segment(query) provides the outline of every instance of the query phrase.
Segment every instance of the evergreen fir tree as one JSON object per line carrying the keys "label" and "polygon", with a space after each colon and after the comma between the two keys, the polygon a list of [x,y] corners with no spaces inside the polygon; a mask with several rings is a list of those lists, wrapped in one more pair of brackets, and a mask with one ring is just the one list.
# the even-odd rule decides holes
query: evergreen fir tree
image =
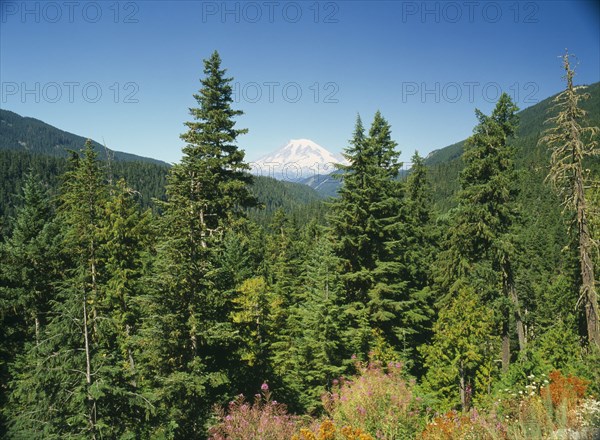
{"label": "evergreen fir tree", "polygon": [[460,405],[463,410],[467,410],[472,394],[482,390],[475,389],[475,380],[478,370],[492,360],[496,349],[493,335],[493,311],[482,304],[480,299],[473,289],[467,286],[460,286],[455,297],[451,299],[448,307],[441,310],[433,329],[434,336],[431,344],[422,346],[420,350],[425,355],[425,365],[428,369],[425,381],[428,387],[434,390],[447,409]]}
{"label": "evergreen fir tree", "polygon": [[100,319],[98,308],[101,298],[99,283],[99,247],[98,231],[107,194],[102,175],[91,142],[87,142],[82,158],[76,153],[72,153],[70,171],[65,174],[61,198],[60,219],[65,230],[64,247],[70,251],[72,265],[63,284],[59,288],[57,301],[53,303],[50,319],[46,327],[41,344],[30,344],[16,364],[18,373],[12,386],[11,405],[15,411],[20,410],[20,415],[13,414],[11,434],[46,438],[66,436],[96,438],[100,436],[103,428],[107,426],[106,414],[98,411],[98,401],[104,394],[106,384],[101,366],[103,354],[97,345],[103,337],[98,330]]}
{"label": "evergreen fir tree", "polygon": [[54,215],[52,204],[37,175],[29,174],[26,178],[22,194],[23,205],[17,212],[12,233],[0,249],[3,262],[1,276],[5,285],[2,289],[5,306],[17,310],[25,324],[23,341],[35,339],[38,343],[41,329],[45,324],[47,312],[54,293],[53,281],[58,280],[59,248],[57,243],[58,229],[53,219]]}
{"label": "evergreen fir tree", "polygon": [[11,416],[10,436],[34,438],[61,438],[140,437],[148,430],[143,423],[152,406],[138,386],[133,340],[140,313],[135,303],[141,289],[140,280],[143,272],[147,222],[139,212],[131,193],[121,181],[113,191],[109,187],[91,144],[87,142],[82,156],[73,152],[69,171],[64,175],[60,201],[59,220],[64,233],[61,251],[69,257],[65,280],[57,285],[57,293],[48,313],[48,323],[42,327],[38,341],[29,343],[14,364],[15,378],[11,384],[11,399],[8,406]]}
{"label": "evergreen fir tree", "polygon": [[304,264],[303,287],[299,300],[292,308],[288,322],[293,343],[286,353],[287,359],[282,365],[276,364],[276,368],[283,377],[290,388],[295,390],[299,397],[301,407],[311,412],[321,406],[320,400],[329,385],[348,368],[343,362],[345,353],[343,342],[342,315],[342,284],[339,272],[339,260],[333,253],[329,236],[321,234],[315,238]]}
{"label": "evergreen fir tree", "polygon": [[140,212],[139,194],[129,188],[124,180],[120,179],[112,189],[110,197],[105,206],[104,216],[99,233],[101,244],[100,253],[104,262],[102,281],[103,298],[99,306],[104,319],[99,323],[99,330],[103,336],[102,346],[104,350],[104,370],[110,377],[111,386],[105,393],[105,401],[102,406],[104,410],[114,416],[119,422],[112,426],[111,436],[120,435],[140,438],[152,430],[148,417],[153,411],[153,391],[145,388],[140,361],[140,352],[146,348],[140,343],[138,335],[144,312],[142,298],[145,292],[144,280],[149,259],[150,244],[152,228],[150,211]]}
{"label": "evergreen fir tree", "polygon": [[273,232],[269,235],[266,245],[266,266],[267,278],[271,293],[269,301],[269,318],[272,328],[269,339],[270,343],[270,362],[272,366],[275,383],[280,389],[289,405],[296,408],[299,404],[297,400],[300,392],[285,376],[296,367],[290,354],[295,350],[298,327],[297,316],[292,312],[302,299],[301,294],[303,289],[302,282],[303,265],[306,258],[304,246],[299,229],[294,221],[290,219],[283,210],[277,210],[274,216],[270,228]]}
{"label": "evergreen fir tree", "polygon": [[398,351],[404,345],[406,331],[412,332],[407,315],[413,310],[418,313],[410,298],[408,274],[404,254],[407,237],[406,222],[406,212],[404,204],[405,188],[398,175],[401,165],[398,161],[399,153],[395,150],[396,144],[391,138],[391,129],[386,120],[377,112],[369,132],[368,142],[371,155],[375,157],[375,167],[369,172],[370,184],[375,191],[370,208],[371,219],[368,230],[370,234],[375,263],[372,272],[374,282],[369,290],[369,299],[368,303],[371,327],[384,337],[385,344]]}
{"label": "evergreen fir tree", "polygon": [[476,109],[479,124],[475,127],[473,136],[467,140],[463,157],[465,167],[460,175],[461,189],[458,195],[459,205],[453,216],[453,225],[448,242],[449,248],[441,259],[447,270],[443,284],[447,292],[453,292],[453,283],[467,278],[478,291],[487,291],[487,297],[498,304],[502,318],[502,362],[505,370],[510,362],[510,309],[514,313],[520,347],[524,348],[524,332],[513,267],[514,253],[514,226],[517,220],[516,193],[514,165],[514,148],[507,142],[514,134],[517,125],[516,108],[508,94],[502,94],[492,114],[488,117]]}
{"label": "evergreen fir tree", "polygon": [[273,297],[265,280],[261,275],[257,277],[249,278],[242,282],[233,301],[233,306],[231,317],[236,329],[239,333],[240,341],[239,355],[242,362],[241,368],[245,377],[240,378],[240,385],[244,385],[244,391],[249,392],[255,391],[257,386],[270,376],[269,358],[270,354],[270,345],[273,339],[273,328],[270,308]]}
{"label": "evergreen fir tree", "polygon": [[339,197],[332,205],[332,214],[330,220],[334,235],[340,241],[336,247],[336,252],[342,260],[346,288],[347,302],[358,302],[367,303],[367,292],[372,282],[369,272],[374,266],[373,256],[369,248],[370,242],[367,230],[367,225],[370,216],[369,209],[369,204],[372,197],[368,183],[369,173],[373,167],[372,163],[373,157],[370,153],[360,116],[357,117],[354,133],[349,147],[344,151],[344,156],[351,164],[346,166],[340,166],[343,185],[339,191]]}
{"label": "evergreen fir tree", "polygon": [[[416,357],[418,353],[415,349],[420,345],[426,343],[430,339],[433,314],[433,298],[430,286],[432,282],[431,267],[435,250],[434,243],[434,230],[432,222],[432,203],[427,169],[421,157],[416,152],[412,158],[412,166],[407,179],[401,216],[392,228],[394,238],[388,243],[389,258],[397,270],[389,274],[390,277],[406,281],[403,287],[403,307],[398,320],[396,339],[404,358],[413,371],[419,372],[421,363]],[[381,267],[386,267],[384,262]]]}
{"label": "evergreen fir tree", "polygon": [[[22,197],[22,205],[17,210],[12,233],[0,247],[0,329],[0,381],[5,384],[11,382],[11,373],[19,373],[10,365],[29,347],[40,343],[48,321],[52,302],[56,296],[56,284],[61,278],[62,260],[60,256],[60,231],[54,218],[54,209],[44,186],[37,175],[30,173],[25,178]],[[1,417],[7,416],[6,421],[12,420],[11,412],[16,409],[6,407],[6,388],[2,387],[0,397]],[[0,422],[0,437],[5,435],[5,421]],[[24,407],[15,411],[28,411]]]}
{"label": "evergreen fir tree", "polygon": [[183,149],[183,160],[169,170],[166,202],[162,203],[162,240],[157,250],[154,308],[158,316],[156,322],[147,320],[146,335],[155,335],[152,349],[156,380],[162,396],[160,412],[164,426],[173,427],[176,437],[199,438],[204,434],[206,421],[213,402],[223,398],[227,381],[227,369],[232,361],[233,331],[228,315],[230,300],[217,288],[218,260],[223,235],[243,214],[243,208],[252,204],[253,200],[247,187],[252,178],[245,171],[250,168],[244,161],[244,152],[236,146],[237,137],[247,131],[235,128],[234,118],[243,112],[231,109],[232,97],[231,78],[226,77],[218,53],[214,52],[210,58],[204,61],[204,77],[199,93],[194,95],[200,107],[189,109],[194,121],[185,123],[189,130],[180,136],[187,144]]}
{"label": "evergreen fir tree", "polygon": [[370,342],[373,336],[371,326],[385,332],[387,343],[394,343],[395,322],[402,302],[398,295],[404,281],[396,280],[400,285],[392,286],[393,281],[382,276],[387,269],[376,269],[386,257],[391,228],[399,219],[403,195],[402,185],[397,179],[400,166],[396,144],[391,138],[391,130],[387,121],[377,112],[366,138],[361,120],[358,116],[353,137],[344,154],[350,165],[341,167],[343,183],[338,200],[333,203],[330,221],[334,236],[339,240],[336,246],[336,254],[341,258],[343,278],[346,292],[345,300],[349,347],[363,358],[369,350]]}

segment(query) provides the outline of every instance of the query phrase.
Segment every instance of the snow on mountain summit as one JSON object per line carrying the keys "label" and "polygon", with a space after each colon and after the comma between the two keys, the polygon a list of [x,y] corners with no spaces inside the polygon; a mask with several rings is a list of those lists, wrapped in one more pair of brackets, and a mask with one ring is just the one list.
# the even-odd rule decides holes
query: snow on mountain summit
{"label": "snow on mountain summit", "polygon": [[292,139],[283,147],[260,158],[251,164],[253,173],[287,180],[298,180],[317,175],[328,174],[335,170],[334,164],[346,164],[345,159],[338,157],[313,141],[308,139]]}

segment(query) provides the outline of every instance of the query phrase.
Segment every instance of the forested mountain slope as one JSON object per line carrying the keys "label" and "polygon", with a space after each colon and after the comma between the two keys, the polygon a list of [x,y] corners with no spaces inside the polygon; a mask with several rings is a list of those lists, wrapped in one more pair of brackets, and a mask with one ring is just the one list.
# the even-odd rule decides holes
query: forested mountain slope
{"label": "forested mountain slope", "polygon": [[[517,169],[529,169],[537,171],[540,177],[546,175],[549,156],[547,152],[542,146],[538,146],[538,140],[542,131],[549,127],[544,125],[544,121],[551,115],[552,102],[556,95],[545,99],[534,105],[523,110],[518,113],[520,121],[515,137],[512,141],[516,149],[515,165]],[[445,210],[454,205],[453,196],[459,188],[458,175],[463,166],[461,158],[465,142],[464,140],[431,153],[425,160],[425,164],[430,168],[435,202],[439,210]],[[590,99],[582,102],[582,107],[588,112],[588,121],[591,126],[600,126],[600,81],[581,89],[591,95]]]}
{"label": "forested mountain slope", "polygon": [[[15,207],[20,204],[19,196],[24,180],[25,175],[30,171],[37,175],[51,188],[57,188],[59,181],[58,177],[66,170],[67,158],[48,155],[43,153],[29,152],[0,148],[0,223],[5,224],[8,217],[14,215]],[[115,181],[123,177],[132,188],[140,193],[142,205],[146,207],[150,206],[152,198],[163,198],[165,189],[168,166],[159,162],[143,161],[111,161],[109,173]],[[83,144],[74,149],[79,150]],[[32,133],[30,138],[34,138]]]}
{"label": "forested mountain slope", "polygon": [[[26,173],[30,171],[37,175],[52,189],[58,188],[59,177],[66,169],[67,162],[65,158],[36,153],[0,148],[0,237],[8,226],[9,218],[14,215],[16,207],[21,204],[20,195]],[[264,208],[250,208],[249,216],[262,224],[266,224],[274,211],[280,208],[287,212],[299,223],[304,223],[313,218],[323,218],[324,212],[322,196],[308,186],[297,183],[279,181],[268,177],[256,176],[251,190]],[[134,189],[138,192],[143,207],[154,207],[153,199],[164,199],[168,165],[146,161],[112,161],[110,165],[109,173],[115,181],[122,177]],[[82,144],[76,150],[82,148]]]}
{"label": "forested mountain slope", "polygon": [[[0,148],[66,158],[69,150],[79,151],[85,143],[85,138],[59,129],[35,118],[21,116],[11,111],[0,109]],[[129,162],[133,161],[140,162],[146,162],[166,166],[165,162],[155,159],[109,149],[97,142],[93,141],[94,150],[98,152],[100,158],[106,159],[107,151],[111,155],[111,159],[115,161]]]}

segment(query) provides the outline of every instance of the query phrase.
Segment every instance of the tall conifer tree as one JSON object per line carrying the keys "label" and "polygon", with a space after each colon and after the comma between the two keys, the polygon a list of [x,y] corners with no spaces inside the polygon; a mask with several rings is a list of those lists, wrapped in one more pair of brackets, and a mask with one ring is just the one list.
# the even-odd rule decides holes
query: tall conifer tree
{"label": "tall conifer tree", "polygon": [[224,385],[228,380],[227,369],[231,362],[233,338],[231,323],[228,319],[229,298],[215,288],[215,274],[218,268],[217,257],[225,230],[233,225],[243,214],[242,208],[252,205],[253,199],[248,190],[251,177],[245,172],[250,168],[244,161],[244,151],[237,147],[237,138],[248,130],[235,128],[234,118],[241,115],[241,111],[232,109],[231,78],[226,77],[219,54],[215,52],[204,63],[204,75],[200,91],[194,95],[199,107],[189,109],[194,121],[185,123],[189,130],[180,137],[186,142],[181,163],[175,165],[168,171],[167,200],[160,205],[163,211],[162,232],[163,239],[158,248],[155,306],[159,315],[158,322],[148,322],[149,331],[159,335],[155,345],[156,374],[163,397],[162,412],[168,426],[173,426],[177,436],[188,438],[201,438],[212,403],[225,393]]}
{"label": "tall conifer tree", "polygon": [[16,366],[19,374],[13,384],[11,408],[21,413],[15,416],[11,427],[13,435],[52,437],[68,436],[98,438],[107,423],[106,414],[99,410],[99,400],[106,389],[105,375],[100,366],[103,352],[98,348],[103,335],[97,330],[100,319],[99,307],[102,297],[100,286],[100,242],[98,233],[107,192],[95,151],[88,140],[82,157],[73,151],[70,161],[70,169],[64,176],[59,214],[61,225],[65,230],[63,246],[70,252],[70,267],[66,279],[59,288],[57,301],[53,303],[50,319],[45,329],[41,344],[30,345]]}
{"label": "tall conifer tree", "polygon": [[516,113],[518,109],[507,94],[502,94],[490,116],[475,110],[479,122],[466,144],[463,159],[465,166],[460,175],[461,189],[458,195],[459,206],[454,213],[448,247],[441,261],[446,260],[445,288],[452,292],[454,283],[468,278],[471,285],[498,305],[501,317],[502,349],[501,353],[503,368],[507,369],[510,362],[510,310],[514,313],[520,347],[524,348],[524,332],[513,269],[514,243],[513,229],[518,217],[518,209],[516,203],[516,175],[514,169],[514,149],[508,142],[514,135],[518,121]]}
{"label": "tall conifer tree", "polygon": [[[14,362],[22,356],[24,352],[38,345],[42,340],[46,326],[51,317],[51,304],[56,298],[56,283],[60,280],[63,267],[60,255],[60,229],[56,221],[53,206],[44,186],[40,181],[38,176],[30,172],[25,178],[22,196],[22,205],[17,209],[12,232],[0,246],[0,381],[5,384],[13,383],[14,376],[20,373]],[[7,405],[7,388],[3,386],[0,395],[0,416],[6,420],[0,420],[0,437],[4,436],[5,422],[14,422],[15,408]],[[27,408],[18,405],[15,413],[26,412]]]}
{"label": "tall conifer tree", "polygon": [[339,199],[333,203],[330,220],[336,241],[335,247],[336,255],[340,257],[346,296],[345,314],[347,319],[348,343],[363,358],[369,350],[375,334],[383,333],[386,344],[397,345],[398,323],[404,303],[402,292],[406,281],[391,275],[398,270],[397,261],[392,261],[390,254],[398,223],[403,221],[403,184],[397,179],[401,165],[395,143],[391,138],[391,129],[389,124],[378,111],[366,137],[361,119],[357,117],[354,135],[344,154],[350,165],[341,166],[343,183]]}
{"label": "tall conifer tree", "polygon": [[570,65],[570,56],[567,52],[563,57],[563,66],[565,71],[566,89],[556,97],[554,101],[558,114],[547,121],[553,125],[539,141],[551,150],[551,164],[548,178],[559,191],[566,209],[575,214],[576,237],[579,254],[581,278],[581,293],[580,302],[584,305],[588,339],[590,344],[600,347],[600,321],[594,271],[593,256],[594,241],[590,233],[590,210],[585,191],[587,177],[583,162],[588,158],[600,154],[600,149],[595,138],[600,130],[596,127],[586,126],[584,122],[587,112],[581,108],[580,101],[588,99],[590,94],[580,93],[573,83],[574,71]]}

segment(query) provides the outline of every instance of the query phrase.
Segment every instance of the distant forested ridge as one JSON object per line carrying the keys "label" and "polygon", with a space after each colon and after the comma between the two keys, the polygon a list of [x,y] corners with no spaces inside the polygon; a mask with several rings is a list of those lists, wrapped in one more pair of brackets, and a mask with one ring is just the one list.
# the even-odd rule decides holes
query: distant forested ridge
{"label": "distant forested ridge", "polygon": [[[19,204],[19,196],[27,173],[32,172],[36,175],[55,193],[61,176],[68,166],[66,158],[37,153],[1,148],[0,144],[0,214],[1,222],[6,228],[9,217],[13,216],[16,208]],[[145,161],[114,161],[109,164],[105,161],[107,177],[116,180],[123,178],[140,193],[142,205],[146,207],[151,206],[153,198],[163,199],[168,166],[159,162]],[[82,144],[73,150],[76,151],[82,150]]]}
{"label": "distant forested ridge", "polygon": [[[34,153],[10,149],[3,149],[0,144],[0,237],[9,227],[10,219],[15,213],[21,202],[20,198],[25,177],[30,171],[38,176],[50,190],[52,194],[56,193],[60,179],[59,176],[67,169],[67,159],[60,157],[51,156],[41,153]],[[276,210],[280,208],[285,210],[298,222],[305,223],[311,219],[323,219],[325,208],[322,196],[308,186],[296,183],[279,181],[268,177],[256,176],[252,185],[252,190],[260,202],[260,207],[250,209],[249,215],[260,223],[265,224]],[[134,160],[124,161],[102,162],[108,177],[115,181],[123,177],[133,189],[139,192],[141,206],[157,209],[153,199],[163,200],[165,196],[166,177],[170,166],[165,164]],[[81,151],[82,144],[73,151]]]}
{"label": "distant forested ridge", "polygon": [[[66,158],[69,150],[78,151],[84,145],[86,138],[59,129],[37,119],[21,116],[11,111],[0,109],[0,149],[6,149]],[[108,154],[112,160],[120,162],[145,162],[163,165],[167,165],[164,161],[113,150],[93,140],[92,146],[102,159],[106,160]]]}

